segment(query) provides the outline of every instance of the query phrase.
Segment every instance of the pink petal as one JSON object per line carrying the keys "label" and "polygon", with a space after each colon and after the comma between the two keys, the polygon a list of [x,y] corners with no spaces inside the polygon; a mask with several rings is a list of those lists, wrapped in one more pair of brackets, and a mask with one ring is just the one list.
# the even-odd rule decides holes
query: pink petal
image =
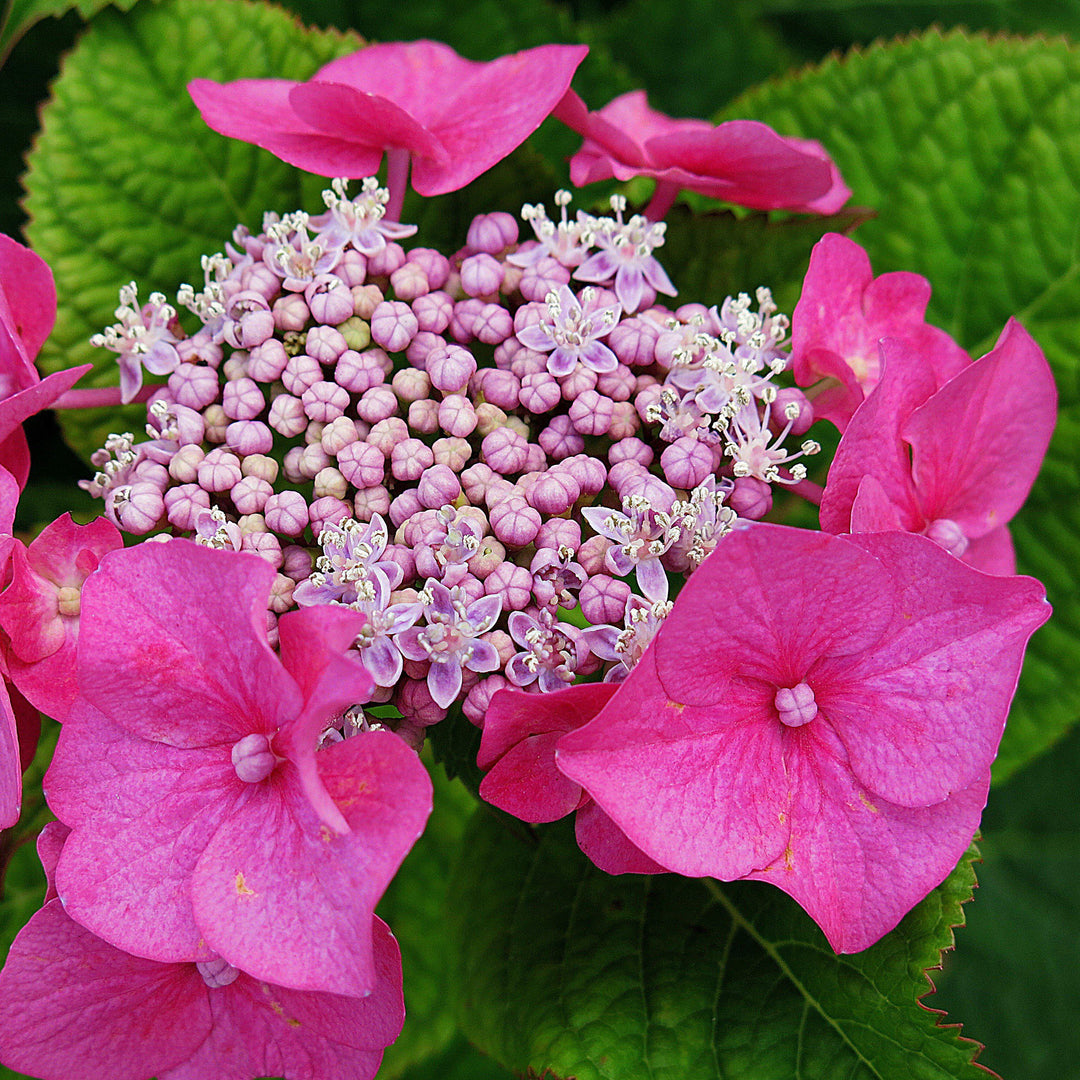
{"label": "pink petal", "polygon": [[895,806],[865,791],[851,775],[842,748],[823,725],[790,763],[796,796],[790,811],[791,833],[787,848],[769,865],[746,876],[776,885],[799,902],[823,930],[835,952],[846,953],[864,950],[896,926],[902,917],[949,874],[970,843],[976,829],[989,786],[989,770],[946,801],[927,808],[911,809]]}
{"label": "pink petal", "polygon": [[879,643],[859,657],[824,660],[814,675],[819,707],[847,749],[856,779],[873,793],[901,806],[924,806],[939,802],[983,777],[996,754],[1029,636],[1050,616],[1042,584],[1027,577],[994,577],[974,571],[927,539],[901,532],[850,536],[849,542],[876,556],[895,578],[896,617]]}
{"label": "pink petal", "polygon": [[709,875],[726,879],[739,877],[777,857],[789,837],[785,816],[791,796],[785,771],[786,737],[778,723],[767,714],[765,692],[754,686],[731,687],[725,699],[703,709],[671,700],[658,678],[655,647],[650,648],[594,721],[562,737],[555,757],[561,771],[582,785],[636,847],[663,866],[688,876]]}
{"label": "pink petal", "polygon": [[766,125],[758,122],[735,120],[723,123],[709,131],[692,130],[655,136],[645,141],[645,150],[657,170],[677,170],[677,180],[682,186],[703,194],[759,209],[792,208],[806,204],[827,194],[834,185],[829,162],[790,143]]}
{"label": "pink petal", "polygon": [[1002,525],[983,536],[970,542],[962,558],[963,562],[984,573],[1002,576],[1016,574],[1016,558],[1009,527]]}
{"label": "pink petal", "polygon": [[934,392],[934,375],[927,357],[895,340],[882,342],[882,373],[878,384],[848,423],[829,470],[820,510],[821,528],[834,534],[851,530],[851,509],[864,477],[872,475],[880,486],[885,498],[895,506],[906,529],[919,529],[925,523],[916,501],[907,446],[900,437],[900,430],[907,417]]}
{"label": "pink petal", "polygon": [[870,533],[892,531],[906,531],[906,522],[910,520],[910,515],[906,514],[903,508],[893,503],[881,482],[874,475],[868,475],[861,478],[851,510],[851,518],[847,531],[855,533]]}
{"label": "pink petal", "polygon": [[[57,652],[65,642],[66,634],[65,620],[59,615],[56,585],[46,581],[31,571],[27,550],[20,542],[11,547],[11,583],[0,595],[0,624],[11,641],[11,648],[17,658],[27,663],[43,659]],[[66,661],[71,665],[74,660],[73,653]]]}
{"label": "pink petal", "polygon": [[44,826],[38,835],[36,843],[36,850],[46,876],[47,890],[44,902],[46,904],[57,896],[55,885],[55,868],[65,841],[70,833],[70,829],[60,821],[51,821]]}
{"label": "pink petal", "polygon": [[574,811],[582,803],[582,790],[580,785],[569,780],[557,769],[555,761],[555,745],[564,733],[559,730],[541,734],[526,735],[503,753],[481,782],[479,793],[486,801],[523,821],[534,823],[555,821]]}
{"label": "pink petal", "polygon": [[298,84],[289,92],[289,103],[298,117],[321,134],[376,149],[397,148],[407,149],[413,154],[445,162],[448,152],[439,139],[399,105],[376,94],[331,81],[317,80]]}
{"label": "pink petal", "polygon": [[320,175],[355,177],[371,175],[378,170],[383,154],[382,146],[373,147],[350,141],[346,131],[334,138],[316,130],[298,117],[289,102],[290,91],[299,84],[285,80],[239,80],[223,85],[204,79],[195,79],[187,87],[206,124],[221,134],[260,146],[292,165]]}
{"label": "pink petal", "polygon": [[666,869],[638,849],[604,811],[594,802],[590,800],[578,810],[575,820],[575,835],[582,852],[600,869],[609,874],[635,873],[640,874],[667,873]]}
{"label": "pink petal", "polygon": [[94,566],[107,552],[124,547],[122,537],[118,529],[105,518],[100,517],[84,525],[75,523],[70,514],[66,513],[47,525],[28,547],[32,567],[38,574],[61,585],[81,586],[89,572],[78,564],[80,553],[87,552],[95,556]]}
{"label": "pink petal", "polygon": [[0,689],[0,829],[6,829],[16,824],[20,816],[22,783],[22,770],[20,760],[18,731],[7,688],[6,680],[0,680],[4,684]]}
{"label": "pink petal", "polygon": [[[653,642],[656,671],[666,691],[676,701],[691,705],[724,705],[731,690],[754,680],[776,687],[795,685],[805,677],[808,668],[823,656],[842,657],[857,655],[874,645],[893,618],[895,583],[877,559],[840,538],[781,526],[758,524],[725,538],[682,588],[673,611]],[[688,662],[688,642],[705,643],[695,649],[692,663]]]}
{"label": "pink petal", "polygon": [[431,781],[415,753],[390,732],[370,732],[337,743],[317,755],[320,778],[352,830],[336,836],[312,810],[294,772],[282,765],[277,798],[252,802],[220,827],[196,866],[192,886],[195,917],[209,946],[234,965],[261,979],[298,989],[363,996],[376,985],[371,929],[374,906],[424,826],[431,807]]}
{"label": "pink petal", "polygon": [[851,197],[852,191],[845,183],[837,167],[821,144],[815,140],[802,139],[788,136],[785,141],[800,151],[814,155],[828,162],[830,169],[831,186],[826,193],[794,209],[823,215],[830,215],[839,212]]}
{"label": "pink petal", "polygon": [[161,1074],[161,1080],[249,1080],[254,1076],[286,1076],[300,1080],[324,1080],[328,1077],[347,1077],[351,1080],[371,1080],[379,1066],[383,1048],[391,1043],[400,1031],[404,1015],[401,985],[401,963],[397,945],[384,922],[374,919],[374,939],[377,979],[373,993],[361,999],[332,994],[304,992],[267,984],[242,973],[233,983],[209,994],[214,1026],[205,1042],[187,1061]]}
{"label": "pink petal", "polygon": [[927,519],[948,518],[955,520],[970,538],[977,538],[1012,519],[1026,498],[1044,457],[1055,424],[1057,396],[1052,373],[1039,347],[1017,321],[1010,319],[993,350],[958,374],[905,420],[901,435],[912,446],[912,475]]}
{"label": "pink petal", "polygon": [[0,978],[0,1040],[6,1065],[45,1080],[104,1080],[157,1074],[188,1058],[210,1032],[212,1021],[206,986],[193,965],[168,965],[133,956],[114,948],[69,918],[59,900],[52,900],[29,920],[14,942]]}
{"label": "pink petal", "polygon": [[18,342],[27,362],[32,362],[51,331],[55,321],[57,306],[55,286],[51,269],[36,253],[7,236],[0,233],[0,320]]}
{"label": "pink petal", "polygon": [[265,635],[265,607],[275,571],[258,556],[207,549],[182,539],[163,544],[146,544],[109,554],[84,586],[80,622],[79,674],[81,695],[119,725],[146,738],[192,748],[234,742],[254,731],[273,732],[287,725],[302,709],[301,694],[270,648]]}
{"label": "pink petal", "polygon": [[64,725],[45,783],[50,806],[71,829],[57,868],[56,882],[67,909],[84,925],[119,948],[162,961],[207,959],[211,954],[202,941],[191,911],[190,880],[196,861],[219,826],[240,812],[253,793],[235,774],[228,746],[189,751],[141,739],[108,722],[88,706],[77,706]]}
{"label": "pink petal", "polygon": [[[19,429],[24,420],[49,407],[80,378],[90,370],[92,366],[88,364],[53,373],[40,381],[7,397],[0,401],[0,443],[4,442]],[[4,455],[0,453],[0,462],[15,474],[15,470],[4,460]],[[16,474],[21,487],[25,481]]]}

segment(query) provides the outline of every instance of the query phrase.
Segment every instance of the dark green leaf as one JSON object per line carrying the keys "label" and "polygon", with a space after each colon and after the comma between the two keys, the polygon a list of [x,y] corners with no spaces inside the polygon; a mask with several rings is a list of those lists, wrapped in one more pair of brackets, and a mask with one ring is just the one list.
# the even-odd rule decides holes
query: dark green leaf
{"label": "dark green leaf", "polygon": [[524,835],[487,812],[475,815],[464,844],[468,856],[455,878],[453,919],[463,957],[461,975],[465,1032],[476,1044],[510,1067],[585,1080],[788,1080],[798,1076],[921,1080],[986,1076],[972,1062],[977,1047],[918,1003],[930,987],[924,972],[938,965],[974,884],[970,852],[954,873],[881,942],[859,955],[836,957],[809,918],[781,892],[757,883],[722,884],[673,876],[607,876],[581,856],[565,823]]}

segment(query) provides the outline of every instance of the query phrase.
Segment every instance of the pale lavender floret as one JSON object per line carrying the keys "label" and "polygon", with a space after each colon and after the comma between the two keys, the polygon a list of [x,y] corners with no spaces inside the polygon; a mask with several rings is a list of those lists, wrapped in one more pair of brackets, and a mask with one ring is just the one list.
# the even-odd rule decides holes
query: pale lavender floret
{"label": "pale lavender floret", "polygon": [[431,351],[426,358],[425,368],[433,386],[445,393],[454,393],[462,391],[467,385],[471,377],[477,370],[476,360],[470,352],[458,345],[448,345]]}
{"label": "pale lavender floret", "polygon": [[273,435],[269,427],[260,421],[252,420],[240,420],[229,424],[225,433],[225,442],[229,449],[243,457],[258,454],[269,454],[273,447]]}
{"label": "pale lavender floret", "polygon": [[280,542],[277,537],[268,532],[257,531],[244,533],[241,540],[241,551],[253,553],[266,561],[276,569],[280,568],[283,562]]}
{"label": "pale lavender floret", "polygon": [[539,530],[541,522],[540,514],[534,509],[519,495],[514,495],[501,501],[491,509],[489,516],[492,530],[497,538],[510,549],[521,548],[532,542]]}
{"label": "pale lavender floret", "polygon": [[168,388],[176,402],[197,411],[202,410],[217,400],[220,392],[220,384],[217,372],[212,368],[199,364],[183,363],[172,372],[168,381]]}
{"label": "pale lavender floret", "polygon": [[305,353],[322,364],[327,365],[335,363],[348,348],[348,343],[343,334],[333,326],[315,326],[309,330],[305,338]]}
{"label": "pale lavender floret", "polygon": [[346,249],[334,270],[334,275],[351,289],[363,285],[366,279],[367,271],[367,260],[361,252],[355,249]]}
{"label": "pale lavender floret", "polygon": [[642,368],[651,366],[655,361],[655,352],[657,340],[660,335],[660,329],[651,319],[638,317],[622,320],[612,331],[607,340],[609,345],[622,363],[629,366]]}
{"label": "pale lavender floret", "polygon": [[600,507],[583,508],[582,515],[598,534],[613,542],[606,555],[606,564],[616,576],[623,577],[633,571],[642,593],[654,602],[666,601],[668,593],[668,579],[660,560],[662,555],[679,539],[680,529],[669,513],[656,509],[651,501],[639,495],[623,496],[623,511],[610,510]]}
{"label": "pale lavender floret", "polygon": [[[460,473],[466,466],[472,454],[472,448],[465,437],[451,435],[436,440],[432,445],[435,463],[447,466],[456,474]],[[441,425],[445,431],[446,426],[443,421],[445,400],[440,405],[439,416]]]}
{"label": "pale lavender floret", "polygon": [[482,726],[491,699],[496,692],[511,685],[503,675],[496,673],[481,679],[468,693],[462,706],[462,710],[467,719],[475,725]]}
{"label": "pale lavender floret", "polygon": [[658,292],[674,297],[676,291],[668,276],[652,252],[664,243],[665,222],[652,222],[639,215],[633,215],[626,224],[621,220],[626,198],[613,195],[612,200],[617,219],[589,219],[594,243],[599,249],[574,271],[574,279],[601,285],[614,279],[614,290],[624,311],[630,315],[653,303]]}
{"label": "pale lavender floret", "polygon": [[388,458],[394,446],[409,437],[407,425],[400,417],[390,416],[373,423],[366,437],[366,443],[375,446]]}
{"label": "pale lavender floret", "polygon": [[337,456],[345,447],[358,441],[361,437],[355,421],[346,416],[340,416],[325,425],[320,435],[320,442],[325,452],[332,456]]}
{"label": "pale lavender floret", "polygon": [[287,490],[273,495],[268,499],[263,512],[267,528],[274,532],[289,536],[300,536],[309,522],[309,515],[307,503],[299,492]]}
{"label": "pale lavender floret", "polygon": [[199,485],[209,492],[227,492],[240,480],[242,475],[239,458],[234,454],[222,448],[215,448],[208,453],[198,465],[197,474]]}
{"label": "pale lavender floret", "polygon": [[407,255],[407,263],[416,265],[421,269],[429,282],[432,290],[441,290],[448,280],[452,271],[451,263],[442,253],[432,248],[418,247],[410,250]]}
{"label": "pale lavender floret", "polygon": [[579,592],[579,602],[582,613],[589,621],[596,624],[609,622],[620,616],[631,593],[630,586],[625,582],[604,573],[592,573]]}
{"label": "pale lavender floret", "polygon": [[562,462],[563,468],[570,473],[579,484],[583,496],[593,496],[598,494],[603,490],[608,477],[608,469],[601,460],[595,457],[578,453]]}
{"label": "pale lavender floret", "polygon": [[592,306],[596,291],[589,289],[583,290],[580,300],[564,285],[546,295],[547,315],[541,322],[517,331],[517,340],[534,351],[550,353],[547,363],[548,372],[557,376],[568,375],[579,361],[597,373],[614,370],[618,365],[617,356],[599,340],[610,333],[619,320],[621,312],[618,305],[597,308]]}
{"label": "pale lavender floret", "polygon": [[526,493],[526,498],[530,505],[544,515],[560,515],[574,505],[581,493],[581,486],[569,471],[557,467],[541,475],[529,488]]}
{"label": "pale lavender floret", "polygon": [[549,423],[538,435],[539,445],[552,460],[564,460],[581,453],[585,446],[584,439],[574,428],[568,416],[561,414],[553,417]]}
{"label": "pale lavender floret", "polygon": [[505,410],[513,409],[519,402],[519,394],[521,386],[521,381],[511,370],[483,369],[484,377],[481,388],[485,400]]}
{"label": "pale lavender floret", "polygon": [[271,402],[268,418],[269,425],[275,430],[287,438],[295,437],[305,430],[307,425],[307,418],[304,412],[301,398],[289,394],[278,394]]}
{"label": "pale lavender floret", "polygon": [[419,479],[417,486],[417,494],[423,506],[433,509],[438,509],[455,501],[461,493],[461,487],[459,479],[447,465],[433,464],[424,470]]}
{"label": "pale lavender floret", "polygon": [[484,252],[495,256],[517,242],[519,234],[516,220],[506,212],[497,211],[492,213],[476,215],[470,224],[466,239],[467,247],[474,252]]}
{"label": "pale lavender floret", "polygon": [[337,274],[320,274],[313,279],[305,290],[304,295],[312,316],[318,323],[335,326],[352,317],[354,306],[350,288]]}
{"label": "pale lavender floret", "polygon": [[408,426],[416,433],[426,435],[432,434],[438,430],[439,424],[438,416],[439,402],[429,399],[425,399],[412,402],[409,407],[407,418]]}
{"label": "pale lavender floret", "polygon": [[309,218],[305,212],[296,212],[283,218],[266,229],[267,239],[263,252],[263,262],[282,279],[282,287],[289,292],[302,293],[310,282],[320,275],[332,271],[341,257],[340,249],[328,249],[318,237],[312,238],[308,231]]}
{"label": "pale lavender floret", "polygon": [[399,300],[406,301],[412,301],[430,291],[430,284],[426,274],[420,265],[407,259],[405,263],[394,271],[390,276],[390,286]]}
{"label": "pale lavender floret", "polygon": [[594,390],[588,390],[575,399],[570,406],[568,414],[575,429],[582,435],[599,436],[608,432],[614,416],[614,403],[611,399],[600,394]]}
{"label": "pale lavender floret", "polygon": [[579,266],[587,256],[593,239],[587,216],[579,213],[574,221],[569,219],[567,209],[572,197],[570,191],[558,190],[553,198],[560,209],[560,222],[551,222],[542,204],[533,205],[527,204],[522,208],[521,217],[532,226],[536,241],[524,244],[519,251],[508,256],[508,262],[524,268],[532,267],[547,259],[565,267]]}
{"label": "pale lavender floret", "polygon": [[583,394],[595,389],[598,384],[598,376],[596,372],[584,365],[579,363],[572,371],[559,379],[561,391],[564,400],[571,403]]}
{"label": "pale lavender floret", "polygon": [[524,269],[518,287],[521,294],[527,301],[542,302],[551,291],[568,285],[571,277],[571,271],[554,259],[548,257],[544,257]]}
{"label": "pale lavender floret", "polygon": [[343,415],[350,402],[349,392],[334,382],[322,380],[313,384],[304,391],[301,397],[302,404],[305,414],[310,420],[321,423],[328,423]]}
{"label": "pale lavender floret", "polygon": [[521,434],[509,427],[499,427],[485,436],[481,445],[482,460],[495,471],[505,476],[513,475],[524,470],[526,462],[528,443]]}
{"label": "pale lavender floret", "polygon": [[280,279],[262,262],[260,253],[258,262],[250,261],[242,269],[236,265],[231,276],[235,278],[239,270],[239,282],[242,290],[256,292],[270,304],[280,293],[281,286]]}
{"label": "pale lavender floret", "polygon": [[475,672],[491,672],[499,667],[498,653],[490,643],[481,639],[480,635],[492,629],[502,610],[501,597],[489,595],[467,604],[465,593],[458,587],[449,589],[441,583],[429,578],[421,595],[427,626],[414,626],[395,635],[394,640],[403,656],[410,660],[431,662],[426,681],[432,699],[442,708],[448,708],[461,692],[463,668]]}
{"label": "pale lavender floret", "polygon": [[165,508],[162,492],[159,487],[148,481],[137,480],[133,483],[114,487],[105,494],[105,514],[117,527],[134,535],[143,535],[154,529],[164,514]]}
{"label": "pale lavender floret", "polygon": [[363,179],[361,190],[353,200],[347,197],[347,179],[334,178],[331,182],[331,188],[322,193],[328,209],[323,215],[311,218],[311,225],[320,230],[319,238],[327,247],[340,248],[350,245],[357,251],[368,257],[378,254],[385,248],[388,242],[408,238],[416,233],[418,227],[385,220],[385,209],[389,196],[388,189],[380,188],[374,178]]}
{"label": "pale lavender floret", "polygon": [[386,460],[378,448],[369,443],[356,440],[343,447],[337,454],[337,467],[348,482],[358,489],[368,488],[382,484],[385,477]]}
{"label": "pale lavender floret", "polygon": [[772,490],[770,485],[756,476],[735,477],[732,490],[727,499],[727,505],[743,520],[760,520],[768,513],[772,506]]}
{"label": "pale lavender floret", "polygon": [[384,485],[380,484],[357,490],[353,497],[353,503],[354,515],[358,520],[366,522],[371,520],[375,514],[388,514],[390,509],[390,493]]}
{"label": "pale lavender floret", "polygon": [[419,329],[417,320],[408,304],[402,301],[382,301],[375,309],[370,320],[371,338],[389,352],[399,352],[404,350],[416,335]]}
{"label": "pale lavender floret", "polygon": [[228,519],[220,508],[216,507],[202,510],[195,516],[195,534],[192,538],[196,544],[217,549],[240,551],[242,538],[239,526]]}
{"label": "pale lavender floret", "polygon": [[250,514],[261,513],[267,501],[273,493],[273,488],[267,481],[255,476],[245,476],[230,490],[230,498],[237,510],[242,514]]}
{"label": "pale lavender floret", "polygon": [[614,401],[621,402],[629,400],[635,394],[637,378],[631,370],[621,361],[619,365],[614,371],[604,373],[598,376],[596,388],[600,393],[610,398]]}
{"label": "pale lavender floret", "polygon": [[677,494],[671,486],[651,473],[644,471],[631,478],[620,493],[623,499],[632,496],[650,505],[652,509],[670,515],[678,500]]}
{"label": "pale lavender floret", "polygon": [[560,386],[553,376],[545,370],[526,375],[521,381],[517,403],[533,414],[541,415],[553,410],[562,398]]}
{"label": "pale lavender floret", "polygon": [[[715,548],[719,540],[731,531],[736,521],[736,511],[724,501],[730,501],[734,486],[730,479],[717,480],[715,474],[711,474],[691,491],[688,498],[675,504],[673,511],[678,520],[681,534],[679,539],[665,554],[662,561],[667,569],[682,573],[693,572]],[[771,499],[771,491],[766,485],[766,490]]]}
{"label": "pale lavender floret", "polygon": [[281,341],[274,338],[263,343],[252,350],[249,356],[248,371],[248,376],[259,382],[266,383],[271,383],[279,378],[285,369],[289,358]]}
{"label": "pale lavender floret", "polygon": [[430,395],[431,380],[426,370],[410,367],[400,369],[394,373],[391,383],[391,387],[399,399],[403,402],[412,402],[426,398]]}
{"label": "pale lavender floret", "polygon": [[533,578],[533,593],[539,605],[571,609],[577,605],[578,601],[575,595],[589,579],[582,566],[574,560],[575,549],[564,546],[552,547],[539,547],[528,568]]}
{"label": "pale lavender floret", "polygon": [[309,508],[309,518],[312,532],[319,536],[326,528],[338,525],[347,520],[351,519],[353,508],[350,503],[331,495],[323,495],[312,502]]}
{"label": "pale lavender floret", "polygon": [[453,313],[454,302],[447,292],[436,290],[413,300],[412,307],[420,331],[441,334],[450,324]]}
{"label": "pale lavender floret", "polygon": [[233,420],[250,420],[258,416],[266,406],[261,388],[254,380],[245,377],[226,381],[222,393],[222,406],[226,415]]}
{"label": "pale lavender floret", "polygon": [[168,489],[164,494],[163,501],[169,523],[176,528],[186,532],[192,531],[200,514],[210,508],[209,494],[195,483],[186,483]]}
{"label": "pale lavender floret", "polygon": [[814,420],[813,405],[802,390],[797,387],[787,387],[779,389],[770,407],[770,427],[778,431],[790,423],[789,434],[797,437],[806,433],[812,425]]}
{"label": "pale lavender floret", "polygon": [[557,548],[564,547],[576,553],[581,545],[581,527],[577,522],[567,518],[551,518],[543,522],[534,540],[534,544],[538,549],[545,548]]}
{"label": "pale lavender floret", "polygon": [[296,294],[290,294],[277,298],[272,306],[276,329],[283,333],[303,331],[310,317],[310,311],[303,296]]}
{"label": "pale lavender floret", "polygon": [[534,615],[518,611],[509,616],[508,625],[511,636],[523,649],[512,657],[505,667],[506,678],[517,687],[525,687],[536,683],[541,693],[549,693],[563,689],[573,682],[576,672],[587,651],[579,631],[568,624],[555,622],[552,612],[545,609]]}
{"label": "pale lavender floret", "polygon": [[298,397],[311,386],[324,378],[321,364],[313,357],[304,353],[300,353],[290,358],[281,377],[281,381],[286,391]]}
{"label": "pale lavender floret", "polygon": [[674,487],[689,490],[702,483],[713,470],[713,452],[711,447],[694,438],[682,437],[666,447],[661,456],[661,467],[668,483]]}
{"label": "pale lavender floret", "polygon": [[652,447],[636,437],[630,437],[619,441],[612,444],[608,451],[608,461],[612,466],[624,461],[632,461],[646,467],[651,464],[655,456]]}
{"label": "pale lavender floret", "polygon": [[356,407],[357,415],[363,420],[374,425],[393,417],[397,414],[399,407],[398,398],[390,387],[384,384],[380,384],[367,389],[362,395]]}
{"label": "pale lavender floret", "polygon": [[348,349],[339,356],[334,371],[334,381],[350,393],[362,394],[368,389],[382,384],[385,380],[385,375],[377,356],[370,350],[359,352],[352,349]]}
{"label": "pale lavender floret", "polygon": [[604,682],[622,682],[640,659],[672,608],[670,601],[653,602],[638,596],[632,595],[627,598],[624,611],[624,627],[620,629],[611,625],[594,626],[583,631],[581,636],[593,654],[615,665],[605,674]]}
{"label": "pale lavender floret", "polygon": [[474,339],[473,327],[476,319],[484,306],[484,301],[476,298],[469,298],[455,303],[449,329],[451,336],[462,345]]}
{"label": "pale lavender floret", "polygon": [[275,328],[274,319],[266,296],[254,290],[244,289],[231,296],[226,307],[226,318],[221,327],[222,339],[235,349],[248,349],[258,346],[273,336]]}
{"label": "pale lavender floret", "polygon": [[306,580],[297,585],[295,599],[300,606],[333,602],[354,606],[358,601],[375,599],[377,594],[376,583],[385,582],[387,595],[401,583],[401,569],[395,561],[381,559],[390,537],[385,523],[380,515],[374,515],[370,523],[363,524],[351,519],[328,524],[320,531],[319,540],[323,553],[316,561],[316,568]]}
{"label": "pale lavender floret", "polygon": [[499,292],[503,278],[503,266],[489,253],[476,253],[468,256],[463,260],[459,271],[461,286],[467,296],[479,298],[493,296]]}
{"label": "pale lavender floret", "polygon": [[509,312],[499,304],[490,302],[484,304],[482,308],[478,311],[472,325],[473,336],[484,344],[497,345],[511,337],[514,332],[513,319]]}
{"label": "pale lavender floret", "polygon": [[526,568],[507,561],[499,566],[483,580],[484,592],[492,596],[497,595],[501,597],[503,611],[522,610],[530,604],[532,596],[532,576]]}
{"label": "pale lavender floret", "polygon": [[392,474],[396,480],[414,482],[419,478],[423,471],[434,463],[434,454],[426,444],[415,438],[408,438],[393,447],[390,457]]}
{"label": "pale lavender floret", "polygon": [[120,371],[121,398],[124,403],[132,401],[141,387],[143,368],[155,375],[171,374],[181,361],[176,346],[178,339],[170,327],[175,325],[176,311],[161,293],[153,293],[146,304],[137,309],[137,286],[132,282],[120,290],[120,306],[115,312],[118,322],[91,338],[91,344],[117,352]]}
{"label": "pale lavender floret", "polygon": [[439,427],[450,437],[464,439],[476,429],[477,418],[473,403],[461,394],[450,394],[439,403],[437,417]]}

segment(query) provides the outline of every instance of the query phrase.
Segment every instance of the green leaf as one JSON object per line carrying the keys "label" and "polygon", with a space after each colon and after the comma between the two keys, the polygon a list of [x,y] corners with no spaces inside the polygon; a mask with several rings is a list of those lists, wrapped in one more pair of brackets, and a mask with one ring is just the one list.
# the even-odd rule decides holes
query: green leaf
{"label": "green leaf", "polygon": [[926,274],[935,289],[927,316],[977,356],[990,349],[1008,317],[1015,314],[1043,347],[1054,368],[1061,396],[1058,427],[1041,478],[1013,527],[1021,571],[1041,578],[1056,612],[1050,623],[1034,637],[994,774],[999,781],[1046,748],[1080,715],[1080,686],[1073,674],[1080,661],[1080,592],[1075,568],[1080,558],[1080,478],[1074,465],[1080,450],[1080,245],[1080,51],[1063,41],[1007,39],[932,32],[922,37],[856,52],[744,95],[724,114],[763,120],[784,133],[820,139],[833,156],[854,192],[853,205],[872,207],[877,215],[859,228],[855,238],[867,248],[877,273],[902,269]]}
{"label": "green leaf", "polygon": [[[88,337],[112,321],[120,285],[135,279],[144,298],[155,289],[170,295],[185,281],[201,286],[200,255],[222,250],[238,222],[258,230],[265,210],[318,209],[325,180],[302,173],[254,146],[222,137],[204,125],[184,86],[194,76],[226,80],[242,77],[306,78],[327,61],[358,46],[357,37],[304,30],[291,16],[273,7],[236,0],[176,0],[158,5],[141,5],[126,17],[103,11],[66,60],[42,117],[42,131],[30,156],[26,179],[29,241],[54,268],[60,305],[56,327],[38,361],[47,372],[89,361],[98,365],[81,385],[117,385],[115,355],[90,347]],[[99,445],[109,430],[141,430],[146,412],[134,409],[64,415],[66,436],[84,454]]]}
{"label": "green leaf", "polygon": [[972,1061],[978,1047],[918,1003],[931,987],[923,972],[938,965],[974,885],[970,851],[952,875],[878,944],[860,954],[836,957],[810,919],[784,893],[759,883],[726,884],[671,876],[608,876],[591,865],[577,849],[567,823],[525,834],[487,812],[475,815],[464,843],[468,857],[455,877],[453,918],[460,949],[465,1032],[476,1044],[510,1067],[585,1080],[786,1080],[798,1076],[922,1080],[986,1076]]}
{"label": "green leaf", "polygon": [[6,13],[0,25],[0,63],[2,63],[18,39],[34,24],[46,17],[59,17],[74,9],[87,21],[99,11],[112,3],[121,11],[130,10],[139,0],[10,0]]}
{"label": "green leaf", "polygon": [[447,1049],[456,1033],[454,986],[446,977],[452,964],[450,940],[445,928],[446,914],[453,902],[447,890],[451,869],[458,855],[465,824],[478,805],[459,783],[448,780],[441,767],[433,767],[434,810],[425,830],[405,860],[378,907],[378,914],[389,924],[401,947],[407,1020],[401,1037],[387,1051],[379,1074],[380,1080],[411,1077],[411,1067]]}
{"label": "green leaf", "polygon": [[1006,1076],[1034,1080],[1059,1080],[1064,1062],[1080,1060],[1080,1030],[1076,1023],[1075,1004],[1080,998],[1080,938],[1076,931],[1080,909],[1080,808],[1076,795],[1076,778],[1080,773],[1080,728],[1074,728],[1052,754],[1045,755],[995,791],[983,818],[978,901],[968,910],[969,918],[958,951],[947,960],[934,1004],[965,1017],[967,1030],[975,1037],[992,1038],[985,1055],[985,1064]]}

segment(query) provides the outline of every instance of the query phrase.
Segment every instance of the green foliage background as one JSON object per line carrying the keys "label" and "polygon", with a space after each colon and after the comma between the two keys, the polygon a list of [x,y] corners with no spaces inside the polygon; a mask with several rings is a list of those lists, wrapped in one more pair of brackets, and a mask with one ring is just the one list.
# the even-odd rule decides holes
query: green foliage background
{"label": "green foliage background", "polygon": [[[843,964],[820,954],[820,939],[795,906],[764,887],[602,878],[582,859],[562,829],[529,830],[481,808],[459,783],[438,779],[435,818],[385,899],[382,911],[402,940],[409,1021],[380,1078],[490,1080],[526,1072],[606,1079],[973,1076],[972,1049],[917,1003],[954,925],[968,916],[929,1003],[988,1046],[978,1061],[1018,1080],[1049,1078],[1080,1055],[1074,1003],[1080,999],[1080,819],[1073,778],[1080,767],[1077,562],[1080,555],[1080,379],[1080,2],[1035,5],[1019,0],[925,4],[819,0],[576,0],[453,0],[290,0],[280,6],[326,33],[309,34],[277,8],[219,0],[9,0],[0,47],[0,230],[27,236],[55,268],[62,298],[58,329],[42,362],[56,368],[87,358],[86,337],[110,319],[118,285],[132,278],[168,293],[197,269],[199,253],[218,249],[237,220],[256,226],[262,210],[315,206],[321,182],[202,129],[181,88],[189,77],[304,76],[357,41],[437,37],[477,60],[549,41],[586,41],[592,48],[575,86],[594,108],[627,89],[644,85],[654,106],[678,115],[755,118],[827,145],[854,191],[855,213],[833,223],[787,222],[678,206],[671,216],[668,262],[685,297],[704,299],[768,282],[790,310],[812,243],[823,229],[856,227],[878,273],[901,268],[927,274],[935,288],[929,316],[977,355],[989,348],[1008,315],[1020,316],[1054,364],[1062,397],[1061,419],[1045,471],[1014,530],[1022,569],[1044,579],[1057,614],[1034,640],[999,761],[976,864],[965,863],[881,945]],[[550,121],[529,144],[467,192],[406,206],[426,242],[457,246],[472,212],[550,197],[578,140]],[[19,522],[28,529],[72,505],[82,465],[46,419],[34,425],[35,469]],[[44,809],[30,799],[22,824],[4,839],[0,860],[10,860],[0,907],[0,950],[37,904],[42,882],[30,845],[17,842],[40,826]],[[76,447],[98,445],[103,419],[66,427]],[[975,868],[981,888],[961,914]]]}

